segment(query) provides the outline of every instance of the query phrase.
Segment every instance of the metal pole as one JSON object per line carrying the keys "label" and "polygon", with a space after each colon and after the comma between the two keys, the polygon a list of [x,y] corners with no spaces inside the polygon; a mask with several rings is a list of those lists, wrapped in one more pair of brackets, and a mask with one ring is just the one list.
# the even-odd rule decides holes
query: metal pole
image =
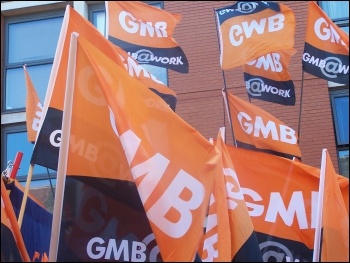
{"label": "metal pole", "polygon": [[298,125],[298,139],[297,143],[299,144],[300,138],[300,129],[301,117],[302,105],[303,89],[304,74],[304,70],[302,70],[302,74],[301,87],[300,102],[299,116]]}
{"label": "metal pole", "polygon": [[[226,104],[228,113],[228,117],[230,121],[230,125],[233,139],[233,143],[236,147],[236,142],[235,138],[232,124],[232,120],[231,116],[229,103],[228,98],[228,94],[226,86],[226,82],[224,70],[222,70],[222,72],[224,83],[224,90],[226,95],[224,99],[226,99]],[[214,7],[214,15],[217,27],[216,25],[216,28],[218,41],[219,47],[219,53],[220,51],[220,45],[218,29],[218,21],[216,15],[216,11]]]}

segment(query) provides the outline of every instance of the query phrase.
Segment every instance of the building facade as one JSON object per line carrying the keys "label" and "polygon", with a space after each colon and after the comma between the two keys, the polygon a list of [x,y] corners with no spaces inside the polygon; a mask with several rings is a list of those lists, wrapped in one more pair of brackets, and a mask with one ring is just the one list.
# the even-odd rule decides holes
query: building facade
{"label": "building facade", "polygon": [[[99,29],[101,33],[105,33],[105,9],[104,2],[94,1],[1,1],[1,170],[5,170],[9,160],[13,161],[17,152],[24,152],[17,178],[24,184],[26,183],[33,144],[27,141],[25,106],[26,90],[22,64],[26,64],[41,101],[44,102],[48,82],[66,5],[70,5]],[[241,67],[222,71],[220,65],[219,41],[214,9],[231,5],[236,2],[224,1],[146,1],[146,3],[159,7],[169,12],[182,14],[181,20],[175,29],[174,38],[184,51],[189,62],[189,73],[185,74],[149,66],[150,71],[177,93],[176,113],[207,138],[216,138],[219,128],[225,126],[227,133],[226,143],[234,144],[222,94],[222,88],[243,99],[248,99]],[[285,106],[259,100],[251,100],[255,105],[268,112],[298,132],[302,159],[305,164],[320,168],[322,149],[327,147],[336,171],[343,176],[349,177],[349,87],[321,79],[302,71],[302,57],[305,41],[308,1],[281,1],[292,9],[295,15],[296,22],[294,47],[297,51],[290,61],[289,71],[295,86],[296,98],[296,106]],[[31,183],[31,190],[51,209],[53,204],[50,183],[55,183],[55,171],[35,166]],[[319,5],[338,26],[349,33],[349,3],[345,1],[318,1]]]}

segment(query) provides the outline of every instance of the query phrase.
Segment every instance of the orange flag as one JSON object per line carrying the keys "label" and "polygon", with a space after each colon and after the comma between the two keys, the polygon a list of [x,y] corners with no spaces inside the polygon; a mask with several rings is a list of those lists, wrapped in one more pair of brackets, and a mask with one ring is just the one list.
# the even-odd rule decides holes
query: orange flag
{"label": "orange flag", "polygon": [[[61,134],[62,120],[66,82],[70,37],[72,32],[76,32],[81,36],[86,38],[132,76],[138,79],[151,89],[156,91],[159,96],[166,98],[168,105],[172,103],[170,106],[174,109],[176,102],[176,94],[155,77],[142,67],[141,67],[123,51],[114,45],[103,36],[88,20],[83,17],[69,5],[67,5],[63,21],[58,43],[44,104],[44,118],[41,125],[36,143],[34,147],[31,159],[31,163],[40,165],[55,170],[57,169],[58,157]],[[86,71],[86,77],[80,81],[83,82],[89,78],[92,72]],[[87,91],[86,96],[95,96]]]}
{"label": "orange flag", "polygon": [[[238,147],[271,153],[291,159],[294,157],[301,159],[301,152],[298,143],[298,138],[296,132],[291,128],[287,126],[282,122],[267,112],[256,106],[243,100],[232,94],[228,93],[228,100],[225,99],[229,104],[230,113],[227,115],[232,117],[230,119],[232,125],[236,142]],[[223,91],[223,97],[227,96]]]}
{"label": "orange flag", "polygon": [[31,262],[21,234],[13,208],[7,192],[6,187],[2,178],[1,179],[1,262]]}
{"label": "orange flag", "polygon": [[318,213],[318,220],[316,226],[314,252],[313,261],[326,262],[349,262],[349,216],[337,180],[337,176],[327,149],[323,149],[322,156],[319,193]]}
{"label": "orange flag", "polygon": [[295,19],[293,11],[286,5],[279,3],[259,1],[253,2],[249,2],[239,1],[233,5],[220,8],[215,10],[217,20],[221,53],[220,54],[220,65],[223,70],[241,66],[265,54],[285,49],[292,49],[294,45]]}
{"label": "orange flag", "polygon": [[319,7],[315,1],[309,1],[308,6],[308,15],[306,36],[303,56],[302,61],[303,70],[313,75],[326,80],[342,84],[349,84],[349,38],[348,34],[332,21],[323,10]]}
{"label": "orange flag", "polygon": [[[228,215],[229,211],[225,183],[225,179],[223,161],[223,156],[218,161],[218,165],[217,170],[212,188],[212,192],[210,198],[209,209],[205,229],[205,234],[202,239],[198,252],[203,262],[230,262],[232,258],[231,253],[231,235],[229,217]],[[221,135],[216,142],[219,151],[221,150]],[[218,152],[223,155],[220,151]]]}
{"label": "orange flag", "polygon": [[109,40],[126,51],[141,64],[147,64],[170,69],[182,73],[188,73],[188,61],[182,49],[174,39],[173,34],[176,26],[180,21],[181,15],[177,14],[173,14],[157,7],[138,1],[106,1],[106,30]]}
{"label": "orange flag", "polygon": [[[320,169],[298,162],[270,154],[255,151],[247,150],[227,145],[228,150],[243,192],[246,202],[257,236],[260,248],[264,261],[287,262],[312,262],[315,233],[318,192],[320,177]],[[342,193],[343,200],[348,204],[349,196],[349,179],[337,174],[337,181]]]}
{"label": "orange flag", "polygon": [[259,246],[251,219],[248,211],[240,184],[229,154],[223,139],[224,128],[221,128],[216,141],[217,150],[221,153],[221,160],[219,160],[218,169],[213,186],[213,192],[211,196],[206,229],[203,243],[202,260],[208,262],[263,262]]}
{"label": "orange flag", "polygon": [[44,252],[42,256],[41,262],[48,262],[48,258],[46,253]]}
{"label": "orange flag", "polygon": [[[124,150],[126,159],[153,232],[163,261],[193,261],[203,230],[203,225],[206,214],[218,156],[214,146],[207,141],[201,134],[183,120],[167,106],[161,98],[153,93],[143,84],[131,77],[98,49],[85,39],[78,37],[76,70],[74,74],[78,80],[86,66],[90,66],[98,80],[105,99],[111,111],[110,124],[119,139]],[[71,173],[71,169],[88,168],[84,164],[71,163],[67,168],[67,173]],[[61,140],[68,146],[67,138]],[[190,142],[191,148],[186,150]],[[78,107],[78,102],[73,103]]]}
{"label": "orange flag", "polygon": [[36,140],[37,133],[39,129],[40,120],[42,116],[42,111],[43,107],[40,101],[34,86],[25,65],[23,67],[24,71],[27,91],[26,100],[26,120],[28,139],[29,142],[35,142]]}
{"label": "orange flag", "polygon": [[246,84],[247,93],[249,98],[257,99],[285,105],[295,105],[295,92],[294,85],[288,70],[291,57],[296,52],[295,48],[290,50],[282,50],[266,54],[244,65],[243,69],[244,71],[244,80]]}

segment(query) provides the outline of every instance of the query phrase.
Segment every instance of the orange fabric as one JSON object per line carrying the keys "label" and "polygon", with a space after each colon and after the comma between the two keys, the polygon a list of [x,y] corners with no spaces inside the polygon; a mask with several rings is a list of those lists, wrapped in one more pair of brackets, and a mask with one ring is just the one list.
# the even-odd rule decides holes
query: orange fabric
{"label": "orange fabric", "polygon": [[[115,137],[119,137],[130,169],[158,245],[163,261],[193,261],[203,231],[202,227],[206,214],[218,155],[214,146],[183,120],[166,105],[162,99],[148,89],[142,83],[131,77],[98,49],[83,38],[78,37],[77,62],[75,75],[77,80],[84,75],[84,69],[90,66],[92,71],[98,80],[104,96],[114,116],[110,118],[110,126],[114,127]],[[87,166],[82,161],[79,166]],[[79,105],[79,101],[75,101],[74,105]],[[85,85],[85,89],[92,88]],[[188,150],[188,145],[192,146]]]}
{"label": "orange fabric", "polygon": [[[269,154],[237,148],[232,146],[227,146],[234,166],[242,188],[245,190],[245,197],[250,215],[252,219],[255,231],[264,233],[286,239],[297,241],[306,245],[309,249],[313,249],[316,223],[317,195],[319,185],[320,169],[284,158]],[[342,192],[347,196],[349,191],[349,179],[338,175],[337,180]]]}
{"label": "orange fabric", "polygon": [[[47,104],[46,100],[50,99],[50,105],[48,106],[61,110],[63,109],[63,105],[65,90],[66,83],[67,65],[69,51],[70,37],[72,32],[76,32],[81,36],[86,38],[98,48],[107,56],[114,60],[117,64],[144,83],[148,86],[158,90],[159,87],[160,91],[161,92],[175,95],[175,93],[143,68],[138,67],[138,64],[124,52],[117,48],[111,43],[87,20],[74,10],[71,6],[67,5],[58,45],[56,52],[54,63],[50,78],[45,105]],[[133,66],[128,66],[129,61],[133,61]]]}
{"label": "orange fabric", "polygon": [[[221,52],[220,57],[220,65],[223,70],[229,69],[243,65],[265,54],[279,50],[290,49],[294,47],[295,19],[293,11],[287,6],[283,4],[276,4],[270,2],[267,4],[261,1],[259,2],[253,2],[249,3],[239,2],[233,5],[216,10],[217,19]],[[271,5],[278,5],[280,9],[279,13],[268,6]]]}
{"label": "orange fabric", "polygon": [[[298,143],[298,137],[295,131],[267,112],[256,106],[243,100],[232,94],[228,93],[228,100],[234,134],[236,140],[246,144],[252,145],[259,149],[270,150],[301,158],[301,152]],[[223,93],[224,97],[225,93]]]}
{"label": "orange fabric", "polygon": [[[106,12],[107,34],[108,35],[130,43],[137,44],[149,47],[169,48],[179,46],[172,36],[174,32],[176,25],[180,22],[181,16],[180,14],[173,14],[161,9],[139,1],[106,1]],[[133,21],[136,25],[130,25]]]}
{"label": "orange fabric", "polygon": [[[142,82],[149,88],[155,89],[161,93],[176,97],[176,93],[167,87],[155,77],[137,63],[124,52],[110,42],[87,20],[74,10],[71,6],[67,5],[57,48],[46,95],[44,106],[44,117],[41,125],[47,128],[39,132],[38,136],[39,140],[33,151],[32,161],[46,167],[53,169],[57,169],[58,152],[57,147],[52,145],[50,137],[54,132],[57,133],[61,127],[61,118],[46,119],[46,115],[49,108],[51,112],[56,112],[60,116],[63,111],[67,76],[67,65],[68,61],[70,40],[72,32],[77,32],[80,36],[85,37],[107,56],[115,61],[122,69]],[[117,172],[119,168],[111,158],[109,154],[103,156],[97,161],[94,145],[83,144],[85,143],[77,138],[71,143],[81,143],[76,145],[79,157],[95,158],[97,170],[113,170]],[[81,85],[87,85],[87,82],[90,78],[91,72],[85,71],[85,78],[80,79]],[[87,98],[90,97],[94,100],[97,97],[101,97],[99,93],[91,93],[92,91],[83,95]],[[107,152],[113,153],[109,141],[103,145]],[[50,152],[48,158],[43,158],[41,151]],[[105,103],[103,99],[98,99],[94,104]],[[102,126],[98,128],[103,129]]]}
{"label": "orange fabric", "polygon": [[[67,168],[67,176],[88,176],[106,178],[113,178],[118,177],[118,179],[132,181],[132,177],[130,171],[120,140],[115,134],[114,129],[110,123],[111,113],[95,73],[87,60],[78,59],[77,62],[77,74],[75,75],[74,94],[74,102],[72,106],[71,132],[69,154]],[[118,67],[119,72],[124,68]],[[134,87],[128,86],[132,89]]]}
{"label": "orange fabric", "polygon": [[[209,209],[207,222],[207,230],[204,237],[203,246],[202,260],[212,262],[231,262],[237,252],[241,249],[243,245],[252,234],[254,230],[253,224],[249,215],[248,211],[238,179],[228,151],[219,130],[216,145],[221,156],[221,160],[219,160],[217,173],[215,177]],[[259,252],[257,242],[256,247]],[[252,252],[255,250],[250,248]]]}
{"label": "orange fabric", "polygon": [[14,211],[5,186],[4,182],[1,177],[1,223],[7,226],[12,232],[18,248],[18,250],[23,260],[23,262],[31,262],[26,248],[23,239],[20,229],[17,222],[16,216]]}
{"label": "orange fabric", "polygon": [[348,34],[337,26],[317,4],[315,1],[309,1],[308,6],[308,15],[306,37],[306,42],[315,47],[321,50],[328,52],[337,54],[341,54],[349,56],[349,38]]}
{"label": "orange fabric", "polygon": [[282,50],[269,53],[262,56],[252,61],[251,61],[244,65],[244,72],[248,73],[255,76],[262,76],[262,77],[277,81],[285,81],[292,80],[288,70],[289,65],[291,57],[297,52],[294,48],[289,50]]}
{"label": "orange fabric", "polygon": [[[217,147],[219,152],[222,156],[218,161],[218,165],[213,185],[211,194],[208,214],[205,229],[205,234],[202,239],[199,254],[201,257],[202,261],[211,262],[229,262],[232,260],[231,249],[231,235],[229,217],[229,211],[227,199],[228,199],[225,186],[224,162],[224,154],[222,148],[220,133],[219,131]],[[227,167],[232,169],[232,165]]]}
{"label": "orange fabric", "polygon": [[31,79],[25,65],[23,66],[24,70],[24,74],[25,76],[27,93],[26,98],[26,121],[28,140],[30,142],[35,142],[38,130],[39,130],[40,119],[42,114],[42,108],[43,108]]}
{"label": "orange fabric", "polygon": [[42,256],[41,262],[48,262],[48,258],[46,253],[44,252]]}
{"label": "orange fabric", "polygon": [[322,236],[321,257],[320,262],[349,262],[349,218],[337,180],[337,175],[335,171],[328,151],[325,149],[326,159],[323,205],[322,219],[322,227],[323,231]]}

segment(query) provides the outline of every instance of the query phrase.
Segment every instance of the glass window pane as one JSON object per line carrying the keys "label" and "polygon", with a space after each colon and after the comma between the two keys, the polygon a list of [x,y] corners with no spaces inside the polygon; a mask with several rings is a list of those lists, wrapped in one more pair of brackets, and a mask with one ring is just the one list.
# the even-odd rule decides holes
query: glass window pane
{"label": "glass window pane", "polygon": [[343,30],[349,35],[349,26],[345,26],[347,27],[339,27]]}
{"label": "glass window pane", "polygon": [[320,1],[320,5],[321,7],[327,14],[331,19],[334,19],[349,18],[349,2],[347,1]]}
{"label": "glass window pane", "polygon": [[62,23],[63,17],[56,17],[58,18],[53,18],[17,23],[9,24],[8,48],[9,46],[8,55],[9,53],[8,63],[21,63],[31,61],[35,61],[43,59],[53,59],[55,53],[59,35]]}
{"label": "glass window pane", "polygon": [[335,97],[334,100],[335,105],[334,106],[336,112],[335,113],[337,133],[338,139],[337,137],[338,144],[342,145],[345,144],[349,144],[349,96],[345,96],[343,97]]}
{"label": "glass window pane", "polygon": [[338,152],[339,158],[339,166],[340,174],[346,176],[348,179],[349,177],[349,150],[343,150]]}
{"label": "glass window pane", "polygon": [[168,71],[164,68],[159,67],[151,65],[143,64],[142,66],[147,70],[153,74],[157,79],[161,81],[166,85],[168,85],[167,72]]}
{"label": "glass window pane", "polygon": [[[23,67],[6,70],[6,98],[5,109],[8,110],[21,108],[25,108],[26,98],[26,86],[24,72]],[[42,64],[44,65],[33,66],[27,67],[28,72],[41,102],[44,103],[45,96],[49,79],[49,77],[51,72],[52,64]]]}
{"label": "glass window pane", "polygon": [[94,11],[92,17],[93,15],[93,23],[100,33],[106,36],[105,31],[105,11]]}
{"label": "glass window pane", "polygon": [[[23,156],[20,165],[20,167],[17,173],[17,180],[25,180],[28,174],[30,162],[31,157],[34,145],[27,140],[27,132],[15,132],[11,133],[6,133],[6,155],[7,159],[6,164],[10,159],[13,163],[15,158],[18,151],[22,152]],[[33,174],[33,180],[35,180],[35,175],[40,174],[47,175],[47,179],[48,177],[46,168],[35,164]],[[56,171],[49,170],[51,176],[56,175]]]}

